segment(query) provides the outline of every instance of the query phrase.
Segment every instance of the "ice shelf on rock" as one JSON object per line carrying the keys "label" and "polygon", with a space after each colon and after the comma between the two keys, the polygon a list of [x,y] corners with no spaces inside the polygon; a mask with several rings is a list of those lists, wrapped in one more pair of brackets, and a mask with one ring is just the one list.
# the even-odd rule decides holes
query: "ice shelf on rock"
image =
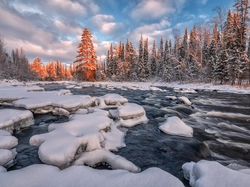
{"label": "ice shelf on rock", "polygon": [[8,168],[9,167],[13,165],[13,160],[15,157],[17,153],[16,153],[15,149],[11,149],[14,148],[18,143],[18,139],[13,136],[11,136],[10,132],[9,132],[5,130],[1,130],[0,128],[0,166],[4,166]]}
{"label": "ice shelf on rock", "polygon": [[180,96],[182,97],[178,97],[178,99],[188,105],[191,105],[192,104],[188,98],[184,96]]}
{"label": "ice shelf on rock", "polygon": [[132,119],[123,120],[122,117],[119,121],[121,124],[121,126],[126,127],[132,127],[139,124],[146,124],[148,121],[148,119],[144,113],[144,115],[138,118]]}
{"label": "ice shelf on rock", "polygon": [[202,160],[196,163],[192,162],[188,163],[185,163],[182,167],[184,173],[184,177],[190,182],[190,186],[194,187],[212,187],[216,186],[225,187],[237,187],[235,186],[244,187],[249,187],[250,181],[250,175],[247,173],[242,172],[233,170],[221,165],[221,164],[217,163],[219,162]]}
{"label": "ice shelf on rock", "polygon": [[174,117],[170,117],[160,126],[159,127],[160,130],[167,134],[176,135],[187,137],[193,137],[193,129],[189,126],[184,123],[179,117],[173,116]]}
{"label": "ice shelf on rock", "polygon": [[109,128],[112,120],[102,113],[90,113],[92,114],[80,115],[74,115],[71,121],[56,124],[52,124],[48,126],[49,133],[42,134],[36,135],[31,137],[30,141],[30,145],[40,146],[38,154],[41,161],[47,164],[55,165],[61,168],[68,167],[72,162],[77,154],[86,151],[91,151],[102,148],[100,143],[104,141],[104,137],[101,132]]}
{"label": "ice shelf on rock", "polygon": [[[121,187],[138,186],[146,186],[169,187],[185,187],[180,180],[172,175],[158,168],[150,168],[140,173],[132,173],[125,170],[98,170],[85,166],[72,166],[63,170],[59,170],[56,166],[42,165],[37,164],[35,165],[29,166],[20,170],[11,171],[7,172],[3,167],[0,167],[0,183],[1,187],[6,187],[13,186],[11,187],[24,186],[34,186],[38,187],[51,186],[58,186],[62,187],[75,186],[82,186],[95,187],[100,186],[104,187],[117,186]],[[31,179],[33,180],[27,180],[27,178]],[[12,180],[17,179],[19,180]]]}
{"label": "ice shelf on rock", "polygon": [[97,103],[101,108],[110,107],[108,106],[115,107],[116,107],[128,102],[128,100],[122,96],[118,94],[112,93],[108,94],[107,94],[98,98],[97,99]]}
{"label": "ice shelf on rock", "polygon": [[0,129],[5,129],[12,133],[14,129],[15,130],[19,130],[21,128],[27,127],[33,125],[34,125],[34,120],[32,112],[31,112],[28,110],[7,109],[2,109],[1,111],[0,109]]}
{"label": "ice shelf on rock", "polygon": [[113,169],[120,169],[129,171],[135,173],[140,172],[140,168],[139,168],[133,164],[133,163],[118,155],[116,155],[105,149],[99,149],[89,152],[85,152],[75,161],[73,165],[87,165],[92,167],[99,163],[100,163],[104,162],[109,164],[112,168]]}

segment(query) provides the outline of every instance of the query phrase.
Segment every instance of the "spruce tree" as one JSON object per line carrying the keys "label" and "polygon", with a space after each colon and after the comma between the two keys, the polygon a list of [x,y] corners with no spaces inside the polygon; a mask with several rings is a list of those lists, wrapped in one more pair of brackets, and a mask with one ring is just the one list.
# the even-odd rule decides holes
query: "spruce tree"
{"label": "spruce tree", "polygon": [[156,66],[157,68],[156,63],[156,42],[154,39],[153,46],[151,54],[151,64],[150,68],[151,72],[151,77],[154,77],[156,74]]}
{"label": "spruce tree", "polygon": [[84,80],[91,81],[95,80],[96,61],[97,61],[96,53],[94,48],[92,40],[91,41],[92,36],[88,28],[85,28],[83,31],[81,38],[81,42],[79,43],[77,53],[79,54],[76,56],[76,60],[74,61],[76,64],[76,73],[78,80]]}

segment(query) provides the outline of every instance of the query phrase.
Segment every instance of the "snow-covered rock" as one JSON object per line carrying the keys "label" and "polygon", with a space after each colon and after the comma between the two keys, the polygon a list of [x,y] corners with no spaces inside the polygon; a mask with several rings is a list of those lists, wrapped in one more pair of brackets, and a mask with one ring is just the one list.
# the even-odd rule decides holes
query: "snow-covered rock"
{"label": "snow-covered rock", "polygon": [[105,140],[102,143],[102,147],[103,147],[108,150],[113,151],[117,151],[119,147],[120,148],[125,147],[126,145],[124,141],[125,135],[125,133],[119,130],[117,127],[120,124],[118,123],[112,123],[110,127],[110,131],[106,132],[105,131],[101,131],[102,135],[103,135]]}
{"label": "snow-covered rock", "polygon": [[112,117],[117,118],[118,118],[121,125],[122,126],[127,127],[131,127],[140,124],[144,124],[148,122],[148,118],[146,117],[144,108],[141,106],[137,104],[133,103],[127,103],[123,105],[118,107],[117,110],[109,110],[110,113]]}
{"label": "snow-covered rock", "polygon": [[107,105],[110,106],[110,105],[112,106],[116,106],[123,105],[123,104],[128,102],[128,100],[122,96],[118,94],[112,93],[108,94],[107,94],[98,98],[97,101],[100,107],[106,107]]}
{"label": "snow-covered rock", "polygon": [[88,152],[84,152],[74,163],[74,165],[84,165],[84,164],[92,167],[96,165],[98,163],[104,162],[109,164],[112,168],[113,169],[121,169],[129,171],[135,173],[140,172],[140,168],[139,168],[133,164],[133,163],[118,155],[116,155],[105,149],[99,149],[94,151]]}
{"label": "snow-covered rock", "polygon": [[179,117],[173,116],[174,117],[170,117],[160,126],[159,127],[160,130],[167,134],[176,135],[187,137],[193,137],[193,131],[192,127],[189,126],[184,123]]}
{"label": "snow-covered rock", "polygon": [[33,125],[34,125],[34,120],[32,112],[28,111],[30,110],[25,110],[7,109],[4,109],[0,110],[0,129],[5,129],[12,133],[14,129],[15,130],[19,130],[21,128],[27,127]]}
{"label": "snow-covered rock", "polygon": [[13,136],[11,136],[10,132],[9,132],[5,130],[0,130],[0,166],[4,166],[8,168],[9,167],[13,165],[13,161],[17,153],[16,153],[15,149],[11,149],[14,147],[18,144],[18,139]]}
{"label": "snow-covered rock", "polygon": [[185,163],[182,167],[184,174],[185,178],[189,180],[191,186],[200,187],[212,187],[216,186],[225,187],[233,187],[237,186],[242,187],[249,187],[250,181],[250,175],[247,173],[242,172],[233,170],[226,167],[214,161],[210,161],[202,160],[196,163],[192,162],[188,163]]}
{"label": "snow-covered rock", "polygon": [[191,105],[192,104],[188,98],[184,96],[180,96],[182,97],[178,97],[178,99],[188,105]]}
{"label": "snow-covered rock", "polygon": [[[58,186],[62,187],[75,186],[82,186],[95,187],[100,186],[104,187],[117,186],[121,187],[138,186],[142,186],[173,187],[184,187],[180,180],[168,173],[158,168],[150,168],[140,173],[131,173],[127,171],[123,170],[98,170],[85,166],[73,166],[63,170],[59,170],[58,168],[53,166],[43,165],[36,164],[36,165],[29,166],[20,170],[11,171],[7,172],[3,167],[0,167],[0,183],[1,187],[6,187],[13,186],[11,187],[24,186],[34,186],[38,187],[51,186]],[[19,180],[12,180],[17,179]],[[26,180],[31,179],[33,180]]]}
{"label": "snow-covered rock", "polygon": [[75,115],[71,121],[62,123],[52,124],[48,127],[49,133],[41,134],[32,136],[30,140],[30,145],[40,146],[38,154],[41,161],[47,164],[55,165],[61,168],[64,168],[70,166],[74,159],[76,155],[84,151],[91,151],[102,148],[100,143],[104,141],[104,137],[101,132],[105,130],[110,127],[112,120],[105,115],[101,113],[90,113],[92,114],[80,115]]}

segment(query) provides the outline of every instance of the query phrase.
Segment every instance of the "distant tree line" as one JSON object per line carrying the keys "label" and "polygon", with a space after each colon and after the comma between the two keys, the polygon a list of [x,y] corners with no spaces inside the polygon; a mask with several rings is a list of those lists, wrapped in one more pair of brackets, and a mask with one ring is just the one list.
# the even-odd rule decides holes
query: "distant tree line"
{"label": "distant tree line", "polygon": [[171,41],[160,39],[159,46],[157,50],[155,40],[152,49],[149,53],[148,44],[148,39],[143,40],[142,35],[139,42],[138,53],[131,41],[127,40],[125,46],[121,41],[117,47],[111,44],[107,56],[106,61],[102,67],[108,79],[115,81],[147,81],[156,79],[160,79],[167,82],[177,81],[206,82],[221,83],[219,84],[230,83],[231,85],[240,84],[244,81],[249,84],[250,82],[250,47],[248,30],[249,12],[249,7],[248,0],[235,0],[234,9],[234,13],[231,9],[227,12],[222,7],[217,7],[213,10],[218,14],[210,20],[209,24],[198,26],[195,25],[189,34],[187,27],[182,37],[178,30],[173,30],[174,40],[173,46]]}

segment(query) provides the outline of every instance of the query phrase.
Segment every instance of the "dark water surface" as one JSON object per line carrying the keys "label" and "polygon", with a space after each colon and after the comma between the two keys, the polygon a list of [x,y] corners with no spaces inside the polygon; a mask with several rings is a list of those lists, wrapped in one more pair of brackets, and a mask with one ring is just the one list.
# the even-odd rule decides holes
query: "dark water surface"
{"label": "dark water surface", "polygon": [[[232,163],[250,167],[250,95],[197,91],[197,93],[181,93],[169,88],[161,88],[167,91],[162,92],[158,91],[124,90],[119,89],[109,90],[104,88],[92,86],[81,89],[70,89],[73,94],[80,95],[101,96],[108,93],[117,93],[127,98],[129,102],[138,104],[144,107],[146,114],[149,119],[149,123],[142,125],[138,125],[129,129],[125,139],[126,147],[114,153],[124,157],[132,162],[143,170],[152,167],[158,167],[172,174],[180,179],[187,187],[189,182],[184,179],[181,167],[184,163],[192,161],[196,162],[202,159],[213,160],[217,161],[225,165]],[[15,134],[19,141],[17,148],[17,164],[8,170],[19,169],[32,164],[41,163],[37,155],[38,148],[29,145],[29,140],[31,136],[47,132],[48,125],[52,122],[59,122],[68,121],[66,117],[54,116],[50,114],[45,115],[35,115],[36,125]],[[160,123],[164,122],[169,116],[179,116],[183,121],[194,129],[194,138],[188,138],[164,134],[159,129]],[[192,107],[186,105],[177,100],[168,100],[164,96],[186,96],[193,103]],[[55,84],[48,84],[46,85],[39,85],[47,91],[57,90],[67,88],[63,85]],[[237,114],[236,116],[231,115],[225,116],[225,113],[230,113]],[[216,116],[209,114],[210,111],[216,112]],[[245,116],[240,116],[239,114],[244,114]]]}

